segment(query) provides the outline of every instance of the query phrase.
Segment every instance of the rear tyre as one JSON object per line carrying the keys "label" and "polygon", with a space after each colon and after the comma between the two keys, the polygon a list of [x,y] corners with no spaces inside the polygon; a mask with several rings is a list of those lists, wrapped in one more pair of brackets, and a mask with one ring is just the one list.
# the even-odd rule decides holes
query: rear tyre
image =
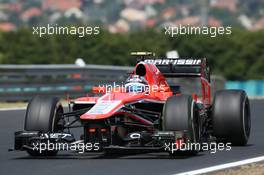
{"label": "rear tyre", "polygon": [[[196,104],[190,95],[182,95],[180,96],[173,96],[167,99],[167,100],[164,106],[163,113],[163,130],[166,131],[175,131],[184,132],[185,135],[186,133],[187,138],[187,142],[192,143],[199,143],[200,139],[200,131],[199,116]],[[184,151],[187,155],[194,154],[195,154],[199,151],[197,150],[193,149],[188,151]]]}
{"label": "rear tyre", "polygon": [[250,134],[251,122],[249,101],[245,91],[241,90],[222,90],[217,92],[216,92],[212,108],[213,135],[216,136],[217,140],[221,140],[225,142],[231,142],[232,145],[243,146],[247,144]]}
{"label": "rear tyre", "polygon": [[[60,117],[63,112],[63,108],[58,98],[54,97],[36,96],[29,102],[26,113],[24,126],[24,130],[28,131],[32,131],[49,132],[59,132],[63,130],[63,127],[64,123],[62,119]],[[48,151],[48,150],[41,153],[39,151],[35,150],[28,150],[27,152],[32,156],[52,156],[56,155],[58,151]]]}

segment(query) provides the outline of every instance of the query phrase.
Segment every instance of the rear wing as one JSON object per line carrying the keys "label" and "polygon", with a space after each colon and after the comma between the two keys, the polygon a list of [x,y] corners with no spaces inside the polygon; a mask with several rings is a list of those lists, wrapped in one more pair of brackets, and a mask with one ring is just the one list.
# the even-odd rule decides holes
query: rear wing
{"label": "rear wing", "polygon": [[137,58],[137,63],[142,62],[149,64],[154,64],[160,71],[163,75],[165,77],[199,77],[203,78],[209,82],[210,82],[210,70],[206,58],[198,59],[194,59],[190,58],[186,59],[178,58],[156,58],[153,56],[155,55],[150,52],[136,52],[131,54]]}

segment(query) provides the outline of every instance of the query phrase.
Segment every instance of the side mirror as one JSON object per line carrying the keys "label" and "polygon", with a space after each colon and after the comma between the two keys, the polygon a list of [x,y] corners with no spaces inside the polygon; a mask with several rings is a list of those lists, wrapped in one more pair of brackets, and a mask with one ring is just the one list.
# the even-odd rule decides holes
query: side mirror
{"label": "side mirror", "polygon": [[198,95],[195,93],[193,93],[192,96],[193,99],[196,103],[198,100]]}

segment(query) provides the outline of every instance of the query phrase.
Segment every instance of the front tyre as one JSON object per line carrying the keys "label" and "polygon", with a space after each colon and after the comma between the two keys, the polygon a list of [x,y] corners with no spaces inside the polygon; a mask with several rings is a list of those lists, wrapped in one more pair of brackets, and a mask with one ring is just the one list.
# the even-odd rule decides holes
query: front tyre
{"label": "front tyre", "polygon": [[[29,102],[26,113],[24,126],[24,130],[27,131],[38,131],[46,133],[49,132],[59,132],[63,130],[63,127],[64,123],[62,117],[61,119],[61,114],[63,114],[63,108],[58,98],[54,97],[38,96],[36,96]],[[37,150],[28,150],[27,152],[32,156],[52,156],[56,155],[58,151],[50,151],[46,150],[41,153]]]}
{"label": "front tyre", "polygon": [[[181,132],[188,138],[183,138],[189,143],[199,143],[200,141],[200,132],[199,115],[196,103],[195,102],[190,95],[182,95],[180,96],[173,96],[168,98],[164,106],[163,113],[163,120],[162,122],[164,131],[172,131]],[[199,150],[191,150],[187,151],[183,152],[189,155],[192,154],[196,154]]]}

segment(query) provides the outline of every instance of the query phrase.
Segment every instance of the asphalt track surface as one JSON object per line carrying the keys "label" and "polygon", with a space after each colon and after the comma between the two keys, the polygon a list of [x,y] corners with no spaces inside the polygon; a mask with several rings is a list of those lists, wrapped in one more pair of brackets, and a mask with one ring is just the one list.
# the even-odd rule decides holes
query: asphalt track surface
{"label": "asphalt track surface", "polygon": [[8,148],[12,147],[13,143],[13,133],[18,130],[22,130],[24,120],[25,110],[0,111],[0,137],[1,141],[0,148],[0,175],[14,175],[12,174],[27,175],[33,174],[36,175],[53,175],[77,174],[102,175],[106,174],[110,175],[126,175],[135,174],[140,175],[155,174],[160,175],[173,174],[207,167],[231,162],[264,155],[264,101],[251,101],[252,121],[252,127],[250,140],[248,146],[244,147],[232,147],[231,151],[220,151],[214,154],[207,152],[200,152],[198,156],[190,157],[170,158],[167,153],[152,153],[111,158],[96,154],[60,153],[56,158],[32,158],[28,156],[26,152],[8,152]]}

